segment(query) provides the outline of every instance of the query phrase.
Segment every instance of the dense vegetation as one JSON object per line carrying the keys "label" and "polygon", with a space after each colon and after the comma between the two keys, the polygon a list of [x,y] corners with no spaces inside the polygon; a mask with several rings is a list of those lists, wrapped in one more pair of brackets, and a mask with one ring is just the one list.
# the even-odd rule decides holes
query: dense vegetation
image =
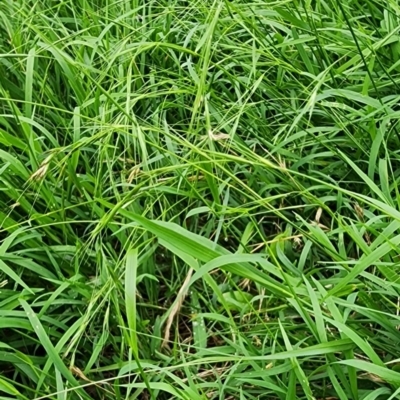
{"label": "dense vegetation", "polygon": [[400,398],[400,294],[399,269],[400,221],[400,58],[400,5],[397,0],[192,0],[0,0],[0,399],[247,399],[338,399],[367,400]]}

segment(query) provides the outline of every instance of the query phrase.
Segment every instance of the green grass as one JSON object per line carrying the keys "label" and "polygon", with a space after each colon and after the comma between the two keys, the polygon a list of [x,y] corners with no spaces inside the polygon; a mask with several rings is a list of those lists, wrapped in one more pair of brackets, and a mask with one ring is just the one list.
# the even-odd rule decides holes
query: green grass
{"label": "green grass", "polygon": [[143,399],[221,400],[290,399],[370,400],[400,398],[400,191],[400,34],[400,3],[396,0],[253,0],[92,0],[1,0],[0,13],[0,399]]}

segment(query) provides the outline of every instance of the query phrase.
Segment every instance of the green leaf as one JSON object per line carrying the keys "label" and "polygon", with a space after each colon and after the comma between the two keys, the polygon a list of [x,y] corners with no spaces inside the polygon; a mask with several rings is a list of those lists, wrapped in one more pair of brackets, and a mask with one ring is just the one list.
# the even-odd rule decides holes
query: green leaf
{"label": "green leaf", "polygon": [[381,245],[377,248],[371,253],[367,255],[362,257],[355,265],[349,273],[332,289],[328,292],[328,296],[332,296],[336,294],[366,269],[373,264],[377,262],[384,256],[400,244],[400,235],[393,238],[389,241]]}
{"label": "green leaf", "polygon": [[138,253],[137,249],[132,249],[127,252],[126,260],[125,275],[125,302],[126,312],[129,330],[130,344],[132,350],[136,355],[138,352],[138,345],[137,341],[136,320],[137,316],[136,303],[136,282],[138,263]]}
{"label": "green leaf", "polygon": [[88,395],[81,389],[79,389],[79,384],[61,359],[58,353],[51,342],[48,336],[39,319],[35,313],[26,301],[22,299],[18,300],[25,311],[28,318],[38,338],[40,343],[43,347],[47,354],[49,358],[58,370],[71,385],[76,388],[77,393],[78,393],[85,399],[89,399]]}
{"label": "green leaf", "polygon": [[355,368],[377,376],[389,383],[395,384],[396,385],[400,385],[400,373],[390,370],[390,369],[361,360],[345,360],[340,362],[341,364],[351,366]]}
{"label": "green leaf", "polygon": [[33,293],[33,292],[29,286],[13,271],[5,262],[0,259],[0,271],[1,271],[12,279],[17,283],[27,290],[28,292]]}

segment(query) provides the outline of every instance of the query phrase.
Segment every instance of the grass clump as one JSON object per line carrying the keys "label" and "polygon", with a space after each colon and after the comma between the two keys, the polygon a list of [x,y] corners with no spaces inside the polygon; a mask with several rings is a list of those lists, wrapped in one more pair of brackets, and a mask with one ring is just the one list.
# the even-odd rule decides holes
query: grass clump
{"label": "grass clump", "polygon": [[280,1],[214,0],[86,1],[2,0],[0,7],[0,391],[2,399],[308,399],[370,400],[400,398],[398,249],[400,244],[399,177],[399,8],[396,1]]}

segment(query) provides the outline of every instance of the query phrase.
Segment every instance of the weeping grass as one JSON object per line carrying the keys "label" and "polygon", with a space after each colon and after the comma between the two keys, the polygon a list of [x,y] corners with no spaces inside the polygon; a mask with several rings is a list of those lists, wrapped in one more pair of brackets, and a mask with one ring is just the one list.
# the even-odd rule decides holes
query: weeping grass
{"label": "weeping grass", "polygon": [[204,0],[94,0],[2,0],[0,12],[0,399],[168,399],[197,400],[314,399],[367,400],[400,398],[400,292],[399,275],[400,215],[400,116],[399,5],[396,0],[296,0],[292,1]]}

